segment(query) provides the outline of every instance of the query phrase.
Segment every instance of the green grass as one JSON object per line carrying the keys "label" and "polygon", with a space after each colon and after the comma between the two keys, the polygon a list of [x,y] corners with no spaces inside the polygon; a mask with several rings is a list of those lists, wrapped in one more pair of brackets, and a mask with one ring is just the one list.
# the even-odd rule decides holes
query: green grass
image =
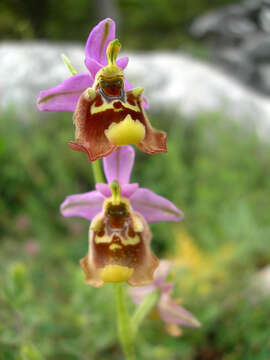
{"label": "green grass", "polygon": [[[269,300],[259,296],[255,303],[249,291],[250,277],[270,262],[269,241],[270,184],[269,145],[261,143],[257,137],[220,114],[206,114],[189,121],[172,114],[150,115],[153,126],[168,131],[168,154],[148,156],[136,150],[136,160],[131,180],[173,200],[185,213],[185,221],[180,225],[168,223],[153,224],[153,249],[161,257],[174,257],[180,264],[175,270],[174,279],[176,284],[175,295],[184,299],[184,306],[193,311],[203,324],[200,330],[185,329],[182,337],[177,339],[168,337],[161,322],[148,319],[138,337],[138,359],[232,360],[245,359],[268,360],[270,356],[268,332],[270,311]],[[0,279],[0,360],[18,359],[35,360],[85,360],[120,359],[122,355],[116,338],[114,303],[107,298],[113,298],[111,286],[107,285],[97,290],[85,285],[79,261],[87,251],[87,232],[89,224],[85,219],[63,219],[59,213],[59,205],[67,195],[91,190],[94,186],[89,163],[84,155],[70,150],[67,144],[73,137],[72,114],[48,114],[44,120],[30,119],[28,124],[20,124],[12,112],[0,115],[0,153],[1,175],[0,220],[1,238],[0,267],[2,275]],[[182,259],[186,259],[189,253],[191,257],[191,266],[180,265]],[[30,257],[28,249],[34,244],[37,253]],[[185,236],[187,248],[182,250]]]}

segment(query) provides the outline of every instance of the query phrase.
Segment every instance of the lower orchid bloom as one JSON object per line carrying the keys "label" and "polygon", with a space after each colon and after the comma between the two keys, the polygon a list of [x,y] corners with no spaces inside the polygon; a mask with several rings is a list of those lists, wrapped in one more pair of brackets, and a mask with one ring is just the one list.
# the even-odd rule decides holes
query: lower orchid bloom
{"label": "lower orchid bloom", "polygon": [[134,161],[135,152],[131,146],[118,147],[115,152],[103,159],[104,170],[108,183],[96,183],[96,190],[81,194],[68,196],[61,206],[61,212],[63,216],[76,216],[85,218],[91,221],[89,236],[89,254],[80,262],[85,273],[87,284],[99,287],[106,282],[120,282],[125,281],[134,286],[144,285],[153,281],[153,274],[158,265],[159,261],[151,251],[150,242],[152,235],[148,223],[159,221],[179,221],[183,219],[183,213],[170,201],[145,188],[139,188],[137,183],[129,184],[129,180]]}
{"label": "lower orchid bloom", "polygon": [[129,290],[130,295],[133,301],[137,305],[139,305],[145,297],[154,291],[160,291],[160,298],[156,306],[156,310],[158,317],[162,319],[168,325],[167,327],[168,331],[170,328],[170,334],[174,336],[179,336],[181,333],[179,326],[196,327],[200,327],[201,325],[199,321],[189,312],[181,306],[174,300],[171,297],[171,292],[173,287],[173,283],[167,283],[165,282],[172,264],[170,261],[161,260],[157,269],[154,274],[154,279],[153,283],[145,286],[140,286]]}

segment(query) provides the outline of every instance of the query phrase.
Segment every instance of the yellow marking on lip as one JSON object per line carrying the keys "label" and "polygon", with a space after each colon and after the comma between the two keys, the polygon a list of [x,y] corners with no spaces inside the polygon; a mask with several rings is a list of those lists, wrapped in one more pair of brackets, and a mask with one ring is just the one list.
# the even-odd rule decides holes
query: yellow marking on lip
{"label": "yellow marking on lip", "polygon": [[136,234],[133,238],[131,237],[127,237],[126,239],[122,237],[120,237],[121,242],[124,246],[129,245],[137,245],[140,241],[140,237],[137,235]]}
{"label": "yellow marking on lip", "polygon": [[105,235],[101,237],[101,236],[96,235],[95,240],[95,241],[97,244],[102,243],[110,243],[111,241],[111,237],[105,234]]}
{"label": "yellow marking on lip", "polygon": [[104,282],[112,282],[112,283],[128,281],[131,277],[133,273],[134,269],[125,266],[115,265],[108,265],[98,271],[101,278]]}
{"label": "yellow marking on lip", "polygon": [[102,229],[103,221],[103,220],[99,218],[100,219],[95,219],[91,222],[90,229],[91,230],[96,231],[94,232],[98,232]]}
{"label": "yellow marking on lip", "polygon": [[109,141],[113,144],[118,146],[123,145],[133,144],[137,144],[144,139],[145,135],[145,128],[142,123],[139,122],[139,120],[133,120],[131,116],[127,115],[124,120],[118,123],[113,123],[105,130],[105,134]]}
{"label": "yellow marking on lip", "polygon": [[113,251],[118,249],[122,249],[122,246],[118,244],[111,244],[109,247],[109,249]]}
{"label": "yellow marking on lip", "polygon": [[121,100],[115,100],[110,103],[107,103],[102,97],[103,103],[104,104],[97,106],[96,106],[94,102],[92,105],[90,111],[91,114],[95,114],[98,113],[111,109],[115,111],[116,112],[123,111],[123,108],[115,108],[114,105],[115,102],[119,102],[120,101],[121,103],[124,107],[137,112],[140,112],[140,109],[138,105],[132,105],[127,102],[122,102]]}
{"label": "yellow marking on lip", "polygon": [[133,227],[135,232],[142,232],[144,227],[142,222],[136,215],[134,216],[133,217]]}

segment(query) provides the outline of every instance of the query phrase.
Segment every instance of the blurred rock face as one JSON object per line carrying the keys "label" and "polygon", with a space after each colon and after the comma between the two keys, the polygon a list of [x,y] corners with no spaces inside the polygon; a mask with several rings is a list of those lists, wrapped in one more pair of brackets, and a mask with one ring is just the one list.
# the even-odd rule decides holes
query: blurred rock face
{"label": "blurred rock face", "polygon": [[[268,136],[270,132],[270,103],[267,99],[246,88],[231,77],[225,75],[212,66],[188,57],[180,53],[131,53],[126,55],[130,56],[130,61],[126,73],[127,78],[135,86],[141,86],[145,87],[145,93],[149,100],[151,111],[171,111],[191,117],[205,111],[222,112],[226,115],[241,120],[245,126],[250,126],[257,129],[263,135]],[[34,42],[36,43],[0,43],[0,109],[6,109],[9,105],[14,106],[19,119],[26,121],[30,115],[37,117],[46,115],[38,112],[35,104],[39,91],[47,88],[54,87],[70,76],[60,57],[60,53],[65,53],[70,59],[79,72],[86,72],[84,65],[84,50],[82,45],[62,43],[56,44]],[[270,67],[268,71],[270,78]]]}
{"label": "blurred rock face", "polygon": [[270,53],[270,0],[247,0],[235,5],[224,6],[217,10],[208,13],[195,20],[190,29],[191,34],[195,37],[203,40],[206,44],[210,45],[214,58],[220,64],[227,70],[250,86],[266,95],[270,95],[270,73],[269,69]]}

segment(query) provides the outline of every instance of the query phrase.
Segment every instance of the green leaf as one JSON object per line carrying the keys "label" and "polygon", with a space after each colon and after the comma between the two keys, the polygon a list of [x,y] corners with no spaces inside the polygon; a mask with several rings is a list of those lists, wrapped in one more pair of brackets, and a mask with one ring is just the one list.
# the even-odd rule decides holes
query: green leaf
{"label": "green leaf", "polygon": [[136,309],[132,318],[132,327],[133,325],[134,336],[135,336],[139,328],[139,327],[145,318],[150,312],[158,302],[160,298],[160,292],[158,291],[154,291],[152,292],[146,296]]}

